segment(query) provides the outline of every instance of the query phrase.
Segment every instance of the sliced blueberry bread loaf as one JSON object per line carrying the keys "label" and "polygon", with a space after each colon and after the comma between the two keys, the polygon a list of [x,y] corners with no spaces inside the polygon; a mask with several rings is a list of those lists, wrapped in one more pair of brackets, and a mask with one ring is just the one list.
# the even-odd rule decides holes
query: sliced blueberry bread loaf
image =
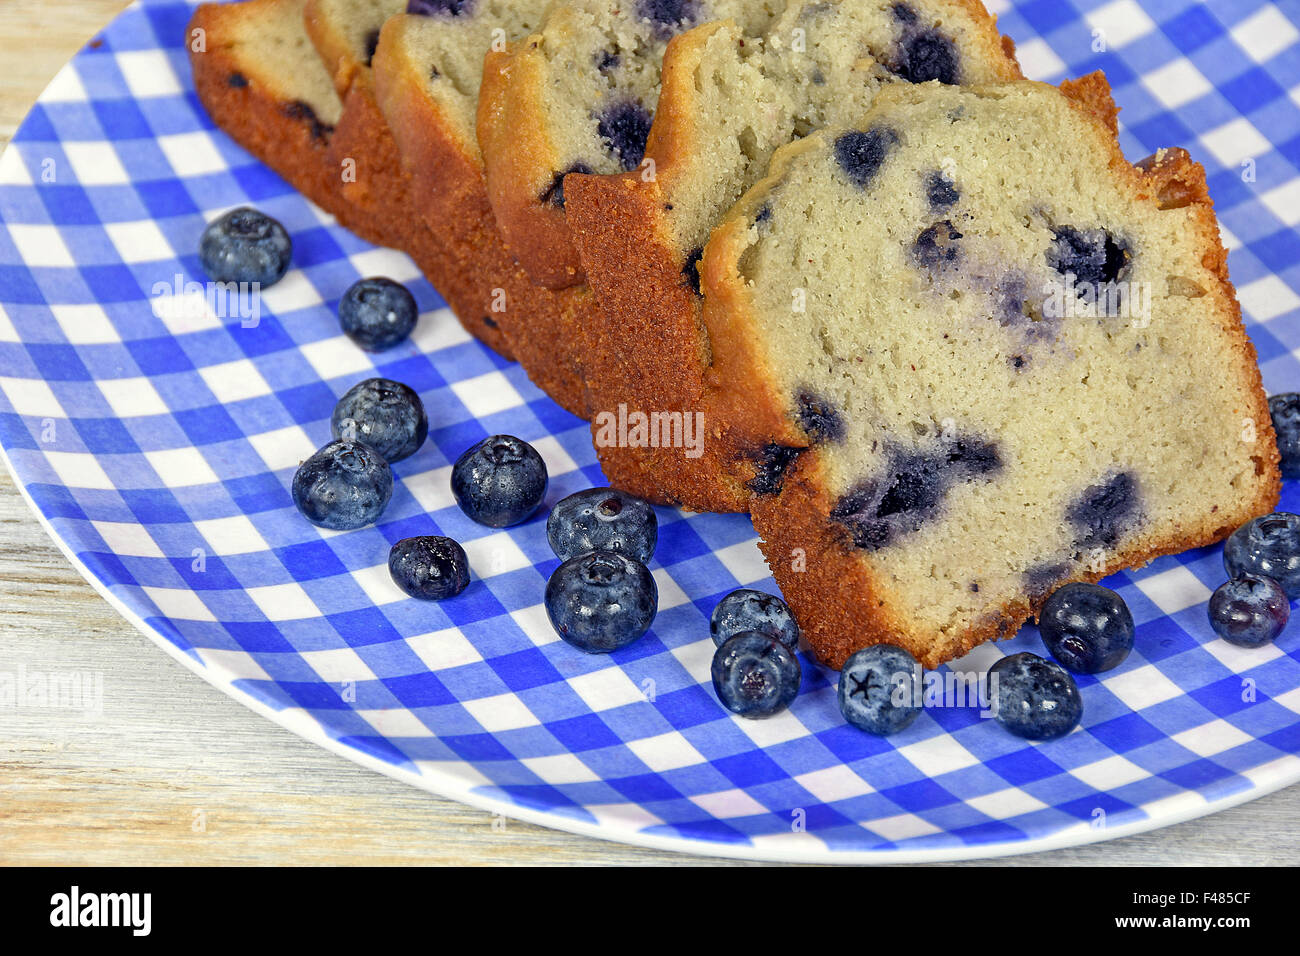
{"label": "sliced blueberry bread loaf", "polygon": [[1113,131],[1114,109],[1100,74],[1058,89],[1026,81],[984,88],[894,84],[851,126],[817,132],[777,152],[770,170],[715,230],[702,260],[704,318],[712,351],[706,400],[712,420],[739,444],[762,449],[760,471],[742,470],[756,493],[751,509],[770,566],[818,657],[833,667],[864,645],[887,641],[905,647],[928,667],[958,656],[982,640],[1011,636],[1054,588],[1215,541],[1277,503],[1278,454],[1252,346],[1243,331],[1202,169],[1181,150],[1166,150],[1136,167],[1124,162]]}
{"label": "sliced blueberry bread loaf", "polygon": [[573,0],[554,7],[540,31],[487,56],[478,107],[477,137],[483,154],[491,203],[507,245],[536,282],[555,289],[583,282],[582,269],[565,221],[563,178],[569,172],[605,174],[640,169],[659,90],[659,68],[667,42],[682,30],[713,20],[733,17],[742,33],[751,36],[764,28],[783,5],[777,0]]}
{"label": "sliced blueberry bread loaf", "polygon": [[553,292],[535,286],[505,247],[488,201],[482,158],[475,134],[475,116],[485,54],[494,45],[535,32],[551,3],[539,0],[410,0],[407,13],[390,18],[383,26],[372,62],[376,98],[416,187],[411,215],[423,219],[456,258],[455,271],[477,283],[477,313],[503,327],[516,357],[532,380],[569,411],[585,416],[586,400],[580,361],[580,329],[595,306],[594,297],[585,286]]}
{"label": "sliced blueberry bread loaf", "polygon": [[[814,129],[861,116],[879,90],[899,83],[995,83],[1020,77],[1010,42],[999,36],[995,21],[975,0],[794,0],[759,38],[748,37],[736,22],[705,23],[671,40],[663,64],[658,106],[645,152],[654,174],[638,170],[615,176],[568,175],[564,181],[566,217],[587,275],[605,307],[586,329],[588,395],[594,417],[614,413],[622,406],[645,413],[696,415],[712,350],[701,330],[698,261],[711,229],[743,192],[763,175],[774,149]],[[705,421],[705,452],[689,458],[680,447],[603,448],[602,461],[611,483],[641,496],[673,500],[700,510],[746,510],[751,489],[747,480],[738,480],[712,423]]]}

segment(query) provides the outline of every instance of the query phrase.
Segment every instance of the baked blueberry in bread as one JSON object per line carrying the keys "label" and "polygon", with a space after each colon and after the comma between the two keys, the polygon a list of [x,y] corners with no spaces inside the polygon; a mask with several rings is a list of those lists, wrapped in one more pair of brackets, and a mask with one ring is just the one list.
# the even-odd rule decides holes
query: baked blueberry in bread
{"label": "baked blueberry in bread", "polygon": [[724,441],[761,450],[738,474],[753,490],[752,515],[772,571],[818,657],[835,667],[863,645],[892,642],[932,668],[986,639],[1011,636],[1055,588],[1215,541],[1274,506],[1279,492],[1278,453],[1252,346],[1243,331],[1202,169],[1181,150],[1165,150],[1136,167],[1120,155],[1106,82],[1097,74],[1060,89],[1025,81],[986,87],[891,84],[855,123],[818,131],[777,151],[767,176],[747,193],[715,230],[700,263],[711,357],[704,403]]}
{"label": "baked blueberry in bread", "polygon": [[[588,396],[593,415],[625,406],[649,412],[697,410],[713,348],[701,331],[698,261],[711,231],[730,206],[763,175],[774,150],[827,124],[851,122],[863,114],[881,89],[923,81],[936,83],[995,83],[1020,77],[1010,42],[999,36],[995,21],[975,0],[794,0],[755,38],[734,20],[703,24],[675,37],[668,45],[662,66],[660,94],[644,157],[654,163],[651,177],[638,170],[615,176],[568,175],[564,180],[565,218],[589,280],[604,308],[585,329]],[[735,481],[730,449],[711,437],[702,455],[688,459],[679,448],[615,448],[602,451],[601,461],[612,484],[644,497],[674,500],[699,510],[747,510],[751,488]],[[760,448],[744,450],[756,467],[768,468],[781,454]],[[942,180],[935,181],[936,199],[945,198]],[[714,436],[714,424],[705,420],[705,433]],[[860,144],[869,155],[873,143]]]}
{"label": "baked blueberry in bread", "polygon": [[536,282],[555,289],[583,282],[583,273],[565,223],[563,178],[570,172],[606,174],[640,169],[659,93],[659,69],[668,40],[684,30],[717,19],[734,18],[745,36],[762,31],[782,5],[775,0],[573,0],[555,6],[538,32],[487,56],[479,102],[477,133],[485,164],[490,199],[507,245]]}

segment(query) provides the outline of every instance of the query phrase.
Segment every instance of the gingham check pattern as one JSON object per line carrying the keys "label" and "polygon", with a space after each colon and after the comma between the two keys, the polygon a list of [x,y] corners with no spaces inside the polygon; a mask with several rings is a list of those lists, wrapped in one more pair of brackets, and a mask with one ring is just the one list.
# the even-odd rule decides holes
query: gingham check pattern
{"label": "gingham check pattern", "polygon": [[[832,676],[805,660],[803,691],[787,715],[757,723],[727,717],[709,687],[708,616],[718,597],[740,584],[771,588],[746,517],[665,512],[655,565],[662,606],[651,634],[612,657],[583,655],[556,639],[539,602],[554,560],[540,518],[505,532],[469,523],[449,495],[449,465],[473,440],[501,431],[535,443],[553,475],[548,502],[602,481],[585,426],[542,396],[520,372],[468,338],[404,256],[374,249],[348,234],[211,126],[194,95],[182,42],[189,6],[154,0],[130,9],[57,77],[0,161],[0,439],[22,486],[87,572],[209,679],[276,710],[285,724],[434,790],[631,840],[669,839],[694,849],[843,859],[847,850],[966,855],[1158,824],[1300,778],[1300,641],[1294,625],[1276,646],[1248,653],[1213,638],[1204,603],[1223,577],[1220,548],[1195,551],[1112,580],[1138,620],[1138,651],[1107,679],[1080,678],[1087,708],[1082,729],[1055,744],[1027,745],[965,708],[931,709],[905,733],[886,741],[852,730],[838,716]],[[1104,68],[1121,103],[1125,151],[1135,159],[1163,145],[1184,144],[1207,166],[1238,288],[1269,391],[1300,389],[1300,12],[1294,4],[1039,1],[994,5],[1030,76],[1051,81]],[[318,532],[295,512],[287,489],[296,464],[328,439],[331,406],[352,383],[377,373],[407,382],[421,393],[432,416],[429,445],[397,467],[398,487],[380,526],[349,533]],[[156,284],[203,278],[194,250],[205,221],[246,201],[281,219],[295,239],[295,271],[265,294],[256,328],[210,314],[157,317],[149,304]],[[333,308],[351,281],[375,273],[410,282],[424,311],[413,343],[378,356],[364,354],[339,335]],[[475,578],[461,598],[434,605],[406,599],[387,576],[386,551],[397,538],[436,531],[464,542]],[[964,666],[980,669],[1002,654],[1041,646],[1031,627],[1011,644],[979,648]],[[1300,507],[1289,486],[1282,507]]]}

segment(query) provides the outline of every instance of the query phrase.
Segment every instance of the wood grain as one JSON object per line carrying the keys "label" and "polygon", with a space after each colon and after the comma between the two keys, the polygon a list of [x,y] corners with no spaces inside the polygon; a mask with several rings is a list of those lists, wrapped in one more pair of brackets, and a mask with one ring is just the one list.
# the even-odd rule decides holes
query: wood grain
{"label": "wood grain", "polygon": [[[495,825],[491,815],[439,798],[352,765],[261,718],[180,667],[125,621],[80,578],[30,514],[7,474],[0,472],[0,671],[31,670],[85,671],[103,676],[104,703],[102,715],[30,707],[0,711],[0,864],[690,864],[716,861],[617,845],[513,821]],[[1295,787],[1223,813],[1149,834],[1072,850],[1008,858],[1006,864],[1255,864],[1293,861],[1300,846],[1294,821],[1300,817],[1300,788]],[[120,0],[3,0],[0,14],[0,145],[7,140],[44,85],[95,29],[126,5]]]}

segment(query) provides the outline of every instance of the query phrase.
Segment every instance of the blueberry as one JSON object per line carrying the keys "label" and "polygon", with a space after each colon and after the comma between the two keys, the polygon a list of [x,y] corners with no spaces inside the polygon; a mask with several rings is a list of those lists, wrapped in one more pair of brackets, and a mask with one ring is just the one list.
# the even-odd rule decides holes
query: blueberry
{"label": "blueberry", "polygon": [[398,541],[390,550],[388,565],[392,580],[407,594],[418,599],[438,601],[455,596],[464,591],[470,581],[468,557],[462,546],[454,540],[445,536],[427,535],[406,538]]}
{"label": "blueberry", "polygon": [[205,230],[200,241],[199,253],[200,265],[213,282],[258,283],[264,287],[271,286],[280,280],[288,270],[292,252],[292,240],[279,222],[252,208],[240,207],[226,213],[212,222]]}
{"label": "blueberry", "polygon": [[798,693],[801,681],[801,667],[795,654],[779,641],[764,633],[751,631],[736,634],[716,649],[711,666],[711,677],[718,699],[726,709],[739,716],[752,719],[771,717],[787,709]]}
{"label": "blueberry", "polygon": [[755,474],[747,483],[747,487],[755,494],[764,495],[779,493],[783,485],[785,474],[804,449],[772,443],[768,443],[759,450],[754,460]]}
{"label": "blueberry", "polygon": [[812,440],[838,442],[843,439],[845,430],[843,418],[835,404],[814,392],[804,389],[799,392],[795,398],[797,417],[800,425]]}
{"label": "blueberry", "polygon": [[1127,246],[1114,238],[1110,232],[1101,228],[1082,230],[1069,225],[1054,229],[1054,240],[1046,253],[1047,264],[1061,274],[1072,273],[1077,282],[1098,285],[1117,281],[1126,273],[1129,259]]}
{"label": "blueberry", "polygon": [[833,150],[836,161],[854,185],[864,189],[874,177],[890,151],[900,141],[897,133],[887,127],[874,127],[865,131],[850,131],[842,134],[835,140]]}
{"label": "blueberry", "polygon": [[408,0],[406,12],[412,15],[435,17],[459,17],[471,13],[477,0]]}
{"label": "blueberry", "polygon": [[1097,673],[1113,669],[1125,660],[1132,648],[1134,640],[1134,620],[1123,599],[1115,591],[1093,584],[1076,582],[1067,584],[1054,592],[1046,601],[1038,617],[1038,626],[1047,650],[1066,668],[1077,673]]}
{"label": "blueberry", "polygon": [[1077,532],[1075,543],[1082,547],[1113,547],[1121,535],[1139,517],[1140,507],[1139,487],[1136,477],[1128,472],[1119,472],[1087,488],[1066,508],[1066,518]]}
{"label": "blueberry", "polygon": [[368,351],[381,351],[394,347],[408,338],[416,323],[418,311],[414,297],[403,285],[382,277],[360,279],[346,291],[339,304],[338,313],[343,332],[360,347]]}
{"label": "blueberry", "polygon": [[500,528],[522,523],[534,513],[544,497],[548,484],[548,473],[544,461],[532,446],[518,438],[507,435],[495,435],[481,441],[462,454],[453,466],[451,477],[452,492],[463,512],[474,521],[492,527]]}
{"label": "blueberry", "polygon": [[908,34],[902,41],[899,61],[893,69],[898,75],[912,83],[921,83],[937,79],[942,84],[955,85],[959,81],[958,55],[953,41],[935,29],[928,29]]}
{"label": "blueberry", "polygon": [[564,188],[563,184],[565,176],[572,173],[583,174],[590,174],[594,171],[586,164],[579,162],[572,165],[563,171],[555,174],[550,185],[539,197],[540,202],[563,209],[565,204]]}
{"label": "blueberry", "polygon": [[610,150],[619,160],[625,171],[634,169],[641,163],[652,122],[651,114],[638,103],[626,101],[610,107],[598,119],[598,132]]}
{"label": "blueberry", "polygon": [[1083,709],[1082,699],[1072,676],[1058,664],[1031,653],[1019,653],[1002,659],[989,669],[989,694],[996,720],[1012,734],[1030,740],[1049,740],[1065,736],[1080,722]]}
{"label": "blueberry", "polygon": [[955,204],[959,198],[959,192],[953,183],[939,170],[935,170],[928,175],[925,182],[927,200],[931,209],[935,211],[941,211]]}
{"label": "blueberry", "polygon": [[693,23],[699,15],[700,0],[637,0],[637,12],[640,17],[655,25],[660,36],[670,35],[683,25]]}
{"label": "blueberry", "polygon": [[894,18],[900,22],[909,24],[917,22],[917,13],[911,6],[905,3],[899,2],[894,4],[891,9]]}
{"label": "blueberry", "polygon": [[1267,401],[1281,456],[1280,467],[1284,478],[1300,478],[1300,393],[1291,392],[1271,396]]}
{"label": "blueberry", "polygon": [[299,466],[292,483],[292,497],[299,511],[313,524],[333,530],[349,530],[362,527],[377,520],[390,499],[393,488],[393,479],[387,462],[373,449],[359,442],[336,440],[327,444]]}
{"label": "blueberry", "polygon": [[947,220],[935,224],[922,231],[913,242],[912,253],[914,257],[924,268],[932,269],[942,264],[956,261],[960,253],[959,241],[963,235]]}
{"label": "blueberry", "polygon": [[596,550],[616,551],[647,563],[655,551],[657,540],[657,517],[652,507],[642,500],[615,489],[603,487],[578,492],[563,499],[553,507],[547,520],[547,537],[552,550],[562,561]]}
{"label": "blueberry", "polygon": [[335,129],[334,125],[327,123],[320,118],[313,106],[303,100],[295,100],[282,106],[282,113],[289,118],[301,122],[308,128],[313,139],[326,145]]}
{"label": "blueberry", "polygon": [[704,251],[702,247],[697,247],[689,252],[683,265],[682,273],[687,280],[691,288],[697,296],[703,296],[699,268]]}
{"label": "blueberry", "polygon": [[550,623],[564,641],[588,653],[608,653],[628,645],[642,636],[649,628],[656,614],[658,595],[654,579],[644,564],[625,555],[610,551],[594,551],[567,560],[558,567],[547,582],[544,603]]}
{"label": "blueberry", "polygon": [[1220,637],[1234,645],[1252,648],[1259,647],[1271,642],[1281,633],[1289,618],[1290,605],[1286,594],[1277,582],[1265,576],[1243,574],[1224,583],[1212,595],[1207,609],[1211,626]]}
{"label": "blueberry", "polygon": [[846,661],[841,671],[838,686],[838,701],[840,710],[848,724],[882,737],[904,730],[913,723],[922,710],[920,692],[920,667],[915,658],[904,649],[889,644],[879,644],[857,651]]}
{"label": "blueberry", "polygon": [[999,471],[1002,465],[998,445],[971,434],[940,438],[916,448],[891,447],[887,451],[887,465],[882,473],[858,483],[839,499],[830,512],[831,518],[844,525],[857,547],[875,551],[918,529],[941,510],[943,501],[953,485]]}
{"label": "blueberry", "polygon": [[759,632],[779,641],[793,652],[797,650],[800,630],[788,607],[780,597],[753,589],[743,588],[730,592],[715,605],[710,621],[710,631],[714,644],[720,646],[736,634],[749,631]]}
{"label": "blueberry", "polygon": [[1285,512],[1276,512],[1253,520],[1242,526],[1229,537],[1224,548],[1224,564],[1229,577],[1234,578],[1244,575],[1266,576],[1277,582],[1290,599],[1300,598],[1300,516]]}
{"label": "blueberry", "polygon": [[404,384],[384,378],[371,378],[358,383],[346,392],[336,405],[331,416],[331,427],[334,437],[361,442],[374,448],[390,465],[411,456],[421,447],[428,434],[428,420],[423,404],[415,392]]}

